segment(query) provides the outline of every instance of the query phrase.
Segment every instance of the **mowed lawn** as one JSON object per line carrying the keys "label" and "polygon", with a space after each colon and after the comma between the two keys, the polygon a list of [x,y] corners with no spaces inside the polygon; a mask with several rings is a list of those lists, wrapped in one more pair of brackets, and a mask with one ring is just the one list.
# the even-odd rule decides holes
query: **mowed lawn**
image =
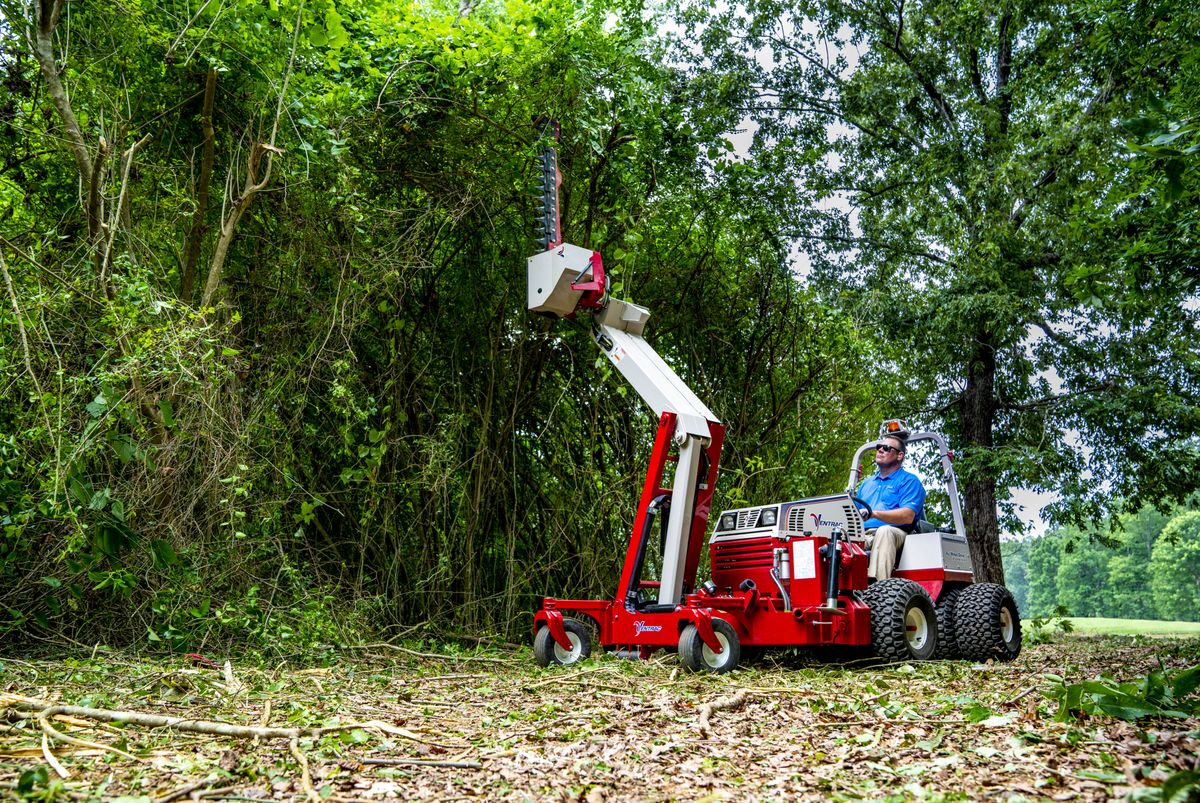
{"label": "mowed lawn", "polygon": [[1074,627],[1074,632],[1083,635],[1143,635],[1167,637],[1200,637],[1200,622],[1147,620],[1141,619],[1121,619],[1072,617],[1068,619]]}

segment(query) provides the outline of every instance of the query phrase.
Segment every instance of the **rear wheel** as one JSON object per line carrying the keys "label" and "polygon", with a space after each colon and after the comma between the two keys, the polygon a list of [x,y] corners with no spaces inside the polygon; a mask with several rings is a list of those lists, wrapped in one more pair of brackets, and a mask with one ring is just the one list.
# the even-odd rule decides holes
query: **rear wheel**
{"label": "rear wheel", "polygon": [[571,665],[590,657],[591,649],[591,640],[590,635],[584,625],[575,619],[565,618],[563,622],[567,637],[571,644],[571,650],[566,650],[553,639],[548,626],[539,629],[534,642],[534,652],[537,662],[544,667],[550,664]]}
{"label": "rear wheel", "polygon": [[955,609],[962,589],[943,590],[936,604],[936,611],[938,634],[937,644],[932,658],[940,660],[961,658],[961,654],[957,642],[957,628],[955,622]]}
{"label": "rear wheel", "polygon": [[886,661],[928,660],[932,657],[937,644],[938,626],[934,605],[925,589],[913,581],[900,578],[890,578],[871,585],[863,594],[863,600],[869,605],[871,612],[872,645],[877,656]]}
{"label": "rear wheel", "polygon": [[958,647],[963,657],[977,661],[992,659],[1003,661],[1011,661],[1019,655],[1021,647],[1021,627],[1018,609],[1012,594],[1004,586],[990,583],[982,583],[969,586],[961,591],[954,613]]}
{"label": "rear wheel", "polygon": [[738,665],[740,658],[740,642],[732,625],[722,619],[713,618],[712,623],[716,638],[722,649],[720,653],[714,652],[703,640],[694,624],[686,625],[679,642],[679,655],[682,662],[688,669],[694,672],[706,671],[716,674],[723,674],[731,671]]}

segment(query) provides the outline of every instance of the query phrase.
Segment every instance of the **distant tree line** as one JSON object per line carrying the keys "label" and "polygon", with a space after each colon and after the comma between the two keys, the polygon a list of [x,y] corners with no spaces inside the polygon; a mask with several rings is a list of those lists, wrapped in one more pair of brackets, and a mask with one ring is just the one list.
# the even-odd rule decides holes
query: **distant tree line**
{"label": "distant tree line", "polygon": [[1002,547],[1007,582],[1025,616],[1049,616],[1064,608],[1070,616],[1200,621],[1200,511],[1193,505],[1166,515],[1148,506],[1136,514],[1120,517],[1118,530],[1110,532],[1107,521],[1090,533],[1074,527],[1062,527],[1036,539],[1003,542]]}

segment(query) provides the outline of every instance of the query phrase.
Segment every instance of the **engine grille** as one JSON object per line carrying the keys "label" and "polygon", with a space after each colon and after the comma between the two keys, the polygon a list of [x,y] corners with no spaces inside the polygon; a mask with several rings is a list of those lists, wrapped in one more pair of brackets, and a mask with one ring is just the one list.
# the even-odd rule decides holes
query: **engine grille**
{"label": "engine grille", "polygon": [[712,544],[711,559],[713,572],[736,572],[751,569],[772,568],[774,561],[772,539],[767,537]]}
{"label": "engine grille", "polygon": [[743,510],[738,512],[737,521],[737,530],[742,530],[758,526],[761,509],[752,509],[750,510]]}

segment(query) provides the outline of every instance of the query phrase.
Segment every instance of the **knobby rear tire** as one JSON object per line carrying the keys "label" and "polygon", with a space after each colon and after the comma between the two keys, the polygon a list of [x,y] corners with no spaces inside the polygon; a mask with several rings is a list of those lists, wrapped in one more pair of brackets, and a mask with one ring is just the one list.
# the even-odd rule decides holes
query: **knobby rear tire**
{"label": "knobby rear tire", "polygon": [[870,585],[862,597],[871,609],[872,645],[877,656],[886,662],[922,661],[931,659],[937,646],[938,625],[934,604],[925,589],[913,581],[900,578],[890,578]]}
{"label": "knobby rear tire", "polygon": [[1015,660],[1021,649],[1021,626],[1019,612],[1011,592],[1001,584],[981,583],[965,587],[959,595],[954,614],[957,644],[962,657],[975,661],[984,661],[992,659],[1004,662]]}

